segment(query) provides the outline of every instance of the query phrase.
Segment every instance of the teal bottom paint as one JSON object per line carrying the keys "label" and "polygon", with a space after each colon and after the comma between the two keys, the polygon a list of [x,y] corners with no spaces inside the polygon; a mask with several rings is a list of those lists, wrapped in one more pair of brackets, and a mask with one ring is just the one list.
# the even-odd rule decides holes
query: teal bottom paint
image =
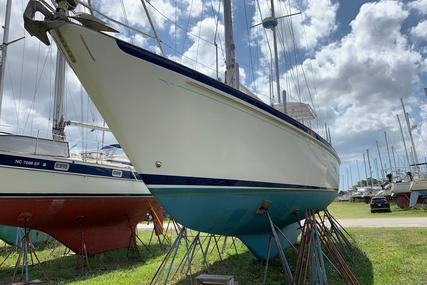
{"label": "teal bottom paint", "polygon": [[[270,231],[266,233],[248,235],[237,236],[248,248],[257,258],[264,260],[268,260],[268,251],[270,235]],[[285,250],[295,244],[300,233],[299,224],[297,223],[293,223],[281,229],[281,233],[277,232],[280,242],[282,249]],[[270,253],[269,257],[272,258],[278,255],[277,246],[273,238],[272,240],[271,238]]]}
{"label": "teal bottom paint", "polygon": [[[287,231],[290,239],[298,234],[292,231],[292,225],[288,230],[287,226],[291,225],[304,218],[305,209],[323,210],[336,198],[336,191],[293,189],[289,190],[264,188],[197,188],[153,188],[149,187],[151,191],[165,210],[179,223],[191,229],[208,233],[239,237],[257,257],[262,259],[267,256],[270,227],[267,216],[257,214],[256,210],[264,200],[272,201],[269,211],[272,220],[278,227]],[[284,248],[288,247],[284,241]]]}

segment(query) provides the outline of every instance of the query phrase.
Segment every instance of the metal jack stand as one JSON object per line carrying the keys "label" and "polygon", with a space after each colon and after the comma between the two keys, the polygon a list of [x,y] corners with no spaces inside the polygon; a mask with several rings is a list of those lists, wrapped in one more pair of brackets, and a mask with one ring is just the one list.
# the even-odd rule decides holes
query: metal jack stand
{"label": "metal jack stand", "polygon": [[[13,276],[12,280],[12,284],[37,284],[44,283],[40,280],[29,280],[29,259],[31,262],[31,266],[35,265],[34,260],[41,267],[41,263],[39,259],[33,246],[30,241],[30,230],[27,226],[28,222],[32,215],[26,215],[19,218],[24,222],[23,232],[23,236],[19,243],[20,245],[19,251],[18,258],[15,264]],[[23,282],[19,283],[15,283],[15,279],[17,275],[18,268],[21,268],[21,276]],[[49,280],[46,274],[43,272],[46,280]]]}
{"label": "metal jack stand", "polygon": [[220,236],[217,240],[217,236],[214,234],[209,234],[208,239],[208,244],[206,250],[206,252],[208,252],[211,242],[212,238],[214,242],[214,245],[210,252],[211,253],[216,249],[217,252],[221,262],[222,261],[223,261],[222,255],[220,250],[219,247],[219,242]]}
{"label": "metal jack stand", "polygon": [[317,223],[314,216],[314,211],[310,210],[306,210],[306,218],[304,226],[302,228],[302,233],[300,249],[298,255],[295,276],[297,285],[301,285],[305,284],[308,273],[309,275],[310,284],[323,285],[328,284],[327,279],[326,272],[323,259],[324,253],[323,254]]}
{"label": "metal jack stand", "polygon": [[[208,265],[206,257],[208,248],[204,249],[201,241],[200,240],[200,233],[198,233],[194,236],[192,241],[190,242],[188,238],[188,233],[186,227],[181,227],[180,232],[179,230],[178,235],[174,241],[152,279],[149,285],[161,284],[165,285],[176,276],[178,272],[185,273],[185,275],[189,277],[190,281],[190,284],[193,284],[192,275],[192,270],[191,270],[193,259],[195,258],[197,250],[201,250],[204,265],[207,271]],[[179,257],[180,261],[178,261],[178,251],[182,243],[184,243],[185,248],[185,252],[183,256]],[[174,268],[175,262],[178,262],[178,265]]]}
{"label": "metal jack stand", "polygon": [[[275,244],[277,249],[286,283],[293,285],[295,284],[291,269],[290,268],[284,253],[277,231],[278,227],[274,224],[269,213],[268,208],[271,206],[272,202],[268,200],[264,200],[261,205],[257,210],[257,214],[263,215],[267,216],[271,231],[271,235],[269,240],[268,249],[268,253],[267,257],[264,277],[263,284],[266,284],[266,278],[268,270],[270,256],[271,250],[271,241],[273,240]],[[279,233],[289,242],[285,235],[279,230]]]}
{"label": "metal jack stand", "polygon": [[[166,243],[171,244],[171,240],[169,239],[168,234],[170,227],[174,227],[173,228],[177,236],[181,229],[180,225],[176,223],[174,219],[172,218],[171,217],[168,221],[166,228],[164,231],[163,239],[160,240],[162,241],[158,243],[162,244]],[[150,237],[150,244],[151,242],[152,237]],[[154,228],[152,234],[153,236],[154,230]]]}
{"label": "metal jack stand", "polygon": [[235,239],[236,238],[232,237],[225,236],[224,239],[223,246],[222,244],[222,249],[221,253],[224,254],[225,248],[226,250],[228,238],[231,238],[231,242],[233,246],[236,253],[237,254],[238,254],[237,245],[236,247]]}
{"label": "metal jack stand", "polygon": [[87,250],[85,239],[85,233],[82,221],[83,221],[84,217],[82,216],[78,216],[80,217],[77,217],[76,221],[79,225],[80,229],[81,241],[81,246],[80,255],[83,257],[84,261],[84,262],[81,269],[83,272],[85,265],[86,267],[86,269],[90,272],[91,270]]}
{"label": "metal jack stand", "polygon": [[[304,225],[302,229],[302,233],[301,244],[299,249],[295,274],[296,285],[304,285],[308,279],[310,284],[323,285],[328,284],[324,262],[325,258],[329,263],[341,276],[346,283],[350,285],[357,285],[359,284],[354,274],[346,262],[342,254],[345,250],[352,249],[352,245],[345,236],[338,223],[326,210],[323,217],[315,211],[310,209],[306,209]],[[325,223],[329,223],[330,227]]]}
{"label": "metal jack stand", "polygon": [[187,268],[186,275],[188,276],[190,272],[190,278],[191,276],[191,264],[196,254],[198,249],[201,251],[206,272],[207,270],[208,272],[208,263],[206,258],[207,252],[207,248],[206,251],[205,251],[200,240],[200,232],[198,232],[188,247],[188,248],[185,254],[177,268],[174,275],[172,276],[172,280],[174,277],[178,272],[181,267],[181,274],[185,268]]}
{"label": "metal jack stand", "polygon": [[141,258],[141,254],[138,248],[138,240],[147,251],[150,255],[152,254],[149,248],[138,235],[137,232],[137,228],[133,226],[132,225],[128,216],[126,215],[129,225],[130,235],[129,244],[127,252],[127,257],[130,258],[130,252],[136,252],[137,256]]}
{"label": "metal jack stand", "polygon": [[[150,245],[154,234],[156,234],[159,244],[163,250],[164,248],[164,242],[166,241],[167,245],[168,244],[172,243],[167,235],[167,228],[165,231],[163,224],[163,220],[159,218],[158,214],[157,213],[150,203],[150,211],[152,215],[153,219],[153,229],[150,237],[149,244]],[[156,232],[156,224],[161,228],[157,231]],[[163,236],[163,240],[161,237],[159,236]]]}

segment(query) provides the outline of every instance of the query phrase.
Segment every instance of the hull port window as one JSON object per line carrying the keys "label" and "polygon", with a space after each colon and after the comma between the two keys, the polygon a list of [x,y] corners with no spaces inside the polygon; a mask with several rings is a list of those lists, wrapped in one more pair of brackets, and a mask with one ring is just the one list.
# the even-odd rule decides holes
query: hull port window
{"label": "hull port window", "polygon": [[112,170],[112,176],[117,177],[122,177],[122,171],[120,170]]}
{"label": "hull port window", "polygon": [[54,169],[57,170],[64,171],[68,171],[70,166],[69,165],[68,163],[59,162],[55,162]]}

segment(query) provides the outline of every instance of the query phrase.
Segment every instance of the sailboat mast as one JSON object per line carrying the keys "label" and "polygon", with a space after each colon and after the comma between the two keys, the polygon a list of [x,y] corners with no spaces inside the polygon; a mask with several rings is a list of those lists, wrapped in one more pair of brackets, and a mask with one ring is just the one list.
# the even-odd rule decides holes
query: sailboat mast
{"label": "sailboat mast", "polygon": [[393,144],[391,147],[391,151],[393,159],[394,165],[395,170],[397,171],[397,167],[395,154],[395,150]]}
{"label": "sailboat mast", "polygon": [[399,125],[401,134],[404,147],[405,151],[406,158],[407,160],[408,166],[410,166],[410,162],[407,148],[405,139],[403,131],[401,122],[398,114],[396,114]]}
{"label": "sailboat mast", "polygon": [[367,184],[367,180],[368,176],[366,163],[365,154],[363,151],[363,156],[364,166],[365,172],[366,182],[366,186]]}
{"label": "sailboat mast", "polygon": [[[281,94],[280,82],[279,63],[278,54],[277,41],[276,28],[277,24],[277,20],[275,17],[274,0],[271,0],[271,16],[275,23],[271,28],[273,33],[273,46],[274,48],[275,66],[276,86],[279,105],[281,102],[281,98],[280,94]],[[287,102],[283,102],[284,106]],[[286,106],[285,108],[285,113],[286,111]]]}
{"label": "sailboat mast", "polygon": [[2,100],[4,88],[4,83],[5,71],[7,55],[7,47],[9,39],[10,22],[11,10],[12,0],[7,0],[6,4],[5,19],[3,38],[3,41],[1,46],[0,47],[1,56],[0,61],[0,117],[1,119],[1,114]]}
{"label": "sailboat mast", "polygon": [[358,181],[357,185],[360,186],[360,183],[361,179],[359,167],[358,160],[356,160],[357,171],[358,175]]}
{"label": "sailboat mast", "polygon": [[224,0],[224,15],[225,37],[226,61],[225,83],[230,86],[236,89],[239,89],[239,67],[235,57],[235,47],[233,39],[232,17],[231,0]]}
{"label": "sailboat mast", "polygon": [[387,134],[385,131],[384,134],[386,145],[387,151],[389,162],[390,171],[391,173],[393,172],[393,168],[390,154],[388,141]]}
{"label": "sailboat mast", "polygon": [[367,156],[368,165],[369,169],[371,189],[373,188],[373,183],[372,170],[370,160],[369,151],[368,149],[366,150]]}
{"label": "sailboat mast", "polygon": [[408,113],[407,114],[406,109],[402,98],[400,98],[404,114],[406,121],[407,126],[410,137],[411,142],[413,151],[414,159],[414,164],[418,164],[418,159],[415,146],[413,139],[411,126],[410,125]]}
{"label": "sailboat mast", "polygon": [[378,141],[376,139],[376,144],[379,158],[381,169],[381,178],[383,178],[385,174],[383,164],[380,150]]}
{"label": "sailboat mast", "polygon": [[64,107],[65,81],[65,60],[58,48],[57,52],[56,65],[55,82],[54,105],[52,133],[53,139],[57,141],[65,141],[65,134],[64,130],[65,126],[64,121]]}

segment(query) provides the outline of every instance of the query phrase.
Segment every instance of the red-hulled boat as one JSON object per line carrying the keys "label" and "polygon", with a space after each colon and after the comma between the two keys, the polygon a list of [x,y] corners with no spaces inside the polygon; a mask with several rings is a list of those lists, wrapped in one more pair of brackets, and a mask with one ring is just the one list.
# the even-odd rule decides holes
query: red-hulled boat
{"label": "red-hulled boat", "polygon": [[97,161],[68,156],[68,143],[31,137],[3,134],[0,138],[0,200],[0,224],[40,230],[49,234],[77,253],[84,253],[83,247],[89,255],[110,250],[127,247],[134,243],[136,225],[146,218],[148,212],[153,218],[156,233],[161,234],[163,217],[161,209],[138,175],[134,173],[132,166],[107,159]]}

